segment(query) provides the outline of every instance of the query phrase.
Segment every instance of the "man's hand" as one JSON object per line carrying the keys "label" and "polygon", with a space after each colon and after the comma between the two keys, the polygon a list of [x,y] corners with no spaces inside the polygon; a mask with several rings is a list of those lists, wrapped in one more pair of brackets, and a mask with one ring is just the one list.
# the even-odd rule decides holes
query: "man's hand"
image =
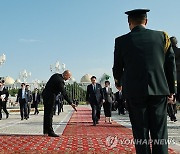
{"label": "man's hand", "polygon": [[102,101],[104,104],[105,100],[105,99],[103,99]]}
{"label": "man's hand", "polygon": [[72,103],[71,105],[73,109],[77,112],[76,105]]}
{"label": "man's hand", "polygon": [[173,104],[174,104],[174,103],[176,100],[174,94],[170,94],[168,97],[168,103]]}

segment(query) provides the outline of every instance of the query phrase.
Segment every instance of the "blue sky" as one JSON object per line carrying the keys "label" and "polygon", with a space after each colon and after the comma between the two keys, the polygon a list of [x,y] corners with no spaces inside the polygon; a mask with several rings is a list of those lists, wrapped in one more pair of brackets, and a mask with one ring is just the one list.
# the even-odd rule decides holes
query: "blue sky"
{"label": "blue sky", "polygon": [[10,76],[17,80],[19,72],[25,69],[31,72],[32,75],[29,81],[36,79],[43,80],[47,80],[51,74],[49,66],[58,60],[62,63],[66,63],[66,68],[71,70],[75,79],[79,82],[81,77],[85,74],[91,74],[99,77],[104,73],[112,75],[114,39],[119,36],[129,32],[127,21],[127,17],[123,12],[136,8],[148,8],[151,10],[148,15],[149,22],[148,23],[147,28],[166,31],[171,36],[176,36],[179,41],[180,39],[180,22],[179,18],[180,10],[179,8],[180,4],[180,0],[159,0],[157,1],[131,0],[54,0],[0,0],[0,55],[6,54],[7,60],[4,65],[0,67],[0,76]]}

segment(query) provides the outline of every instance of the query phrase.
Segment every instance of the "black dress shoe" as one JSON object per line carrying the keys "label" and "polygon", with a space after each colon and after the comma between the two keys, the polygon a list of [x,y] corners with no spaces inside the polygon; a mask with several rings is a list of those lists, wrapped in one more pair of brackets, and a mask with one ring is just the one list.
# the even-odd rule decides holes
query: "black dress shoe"
{"label": "black dress shoe", "polygon": [[24,118],[21,118],[22,121]]}
{"label": "black dress shoe", "polygon": [[175,118],[171,118],[171,121],[175,121],[173,122],[177,121]]}
{"label": "black dress shoe", "polygon": [[43,132],[44,135],[48,135],[48,132]]}
{"label": "black dress shoe", "polygon": [[48,136],[53,137],[59,137],[59,135],[58,135],[53,132],[54,133],[48,133]]}
{"label": "black dress shoe", "polygon": [[96,122],[93,122],[93,126],[96,126]]}

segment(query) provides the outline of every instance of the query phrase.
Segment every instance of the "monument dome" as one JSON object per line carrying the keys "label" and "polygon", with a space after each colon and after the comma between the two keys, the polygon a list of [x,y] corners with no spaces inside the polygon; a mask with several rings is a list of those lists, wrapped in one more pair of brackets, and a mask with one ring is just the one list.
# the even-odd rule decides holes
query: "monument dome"
{"label": "monument dome", "polygon": [[91,79],[92,75],[88,74],[87,74],[83,76],[80,81],[82,83],[91,83]]}
{"label": "monument dome", "polygon": [[4,78],[5,82],[6,85],[10,85],[14,84],[15,81],[12,77],[8,76]]}

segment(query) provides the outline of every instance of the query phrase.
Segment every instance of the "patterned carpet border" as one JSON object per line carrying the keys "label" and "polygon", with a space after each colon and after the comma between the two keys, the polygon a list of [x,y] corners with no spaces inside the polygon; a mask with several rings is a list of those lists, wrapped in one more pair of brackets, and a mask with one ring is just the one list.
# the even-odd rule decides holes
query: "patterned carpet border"
{"label": "patterned carpet border", "polygon": [[[115,122],[109,124],[104,122],[104,116],[101,116],[101,120],[97,126],[92,126],[91,111],[87,107],[78,108],[78,112],[74,112],[63,132],[63,134],[58,138],[49,137],[45,136],[37,135],[0,135],[0,154],[20,154],[18,153],[25,154],[58,154],[63,153],[78,154],[85,154],[85,153],[89,154],[93,153],[100,154],[98,153],[110,154],[108,153],[115,154],[134,154],[135,152],[134,144],[132,143],[133,138],[131,129],[129,129]],[[171,149],[169,149],[169,154],[175,154],[175,152]]]}

